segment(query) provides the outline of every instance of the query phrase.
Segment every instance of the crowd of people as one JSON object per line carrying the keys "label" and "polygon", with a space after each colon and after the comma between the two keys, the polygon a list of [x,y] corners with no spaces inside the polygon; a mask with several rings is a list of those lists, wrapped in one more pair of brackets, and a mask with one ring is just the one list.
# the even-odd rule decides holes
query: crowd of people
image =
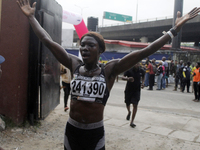
{"label": "crowd of people", "polygon": [[147,56],[146,61],[143,65],[142,63],[142,67],[145,71],[146,72],[145,77],[145,87],[149,87],[148,90],[153,90],[153,88],[155,81],[155,76],[157,76],[157,89],[155,90],[163,90],[167,87],[168,87],[169,68],[169,64],[166,61],[166,57],[162,57],[162,61],[158,62],[157,63],[155,58],[154,57],[151,61]]}
{"label": "crowd of people", "polygon": [[169,77],[173,77],[171,78],[174,79],[174,87],[173,91],[178,91],[179,88],[181,92],[185,92],[189,93],[194,92],[195,100],[193,101],[198,102],[200,99],[200,73],[199,75],[200,69],[199,70],[200,64],[200,62],[192,62],[194,63],[189,62],[185,62],[182,60],[179,61],[175,60],[171,60],[170,64],[166,61],[166,57],[162,57],[162,61],[156,62],[155,58],[151,60],[147,57],[146,62],[141,65],[141,66],[145,71],[145,78],[144,85],[145,87],[149,87],[148,90],[153,90],[153,88],[155,81],[155,76],[157,76],[157,80],[156,81],[157,85],[157,89],[155,90],[163,90],[168,87]]}

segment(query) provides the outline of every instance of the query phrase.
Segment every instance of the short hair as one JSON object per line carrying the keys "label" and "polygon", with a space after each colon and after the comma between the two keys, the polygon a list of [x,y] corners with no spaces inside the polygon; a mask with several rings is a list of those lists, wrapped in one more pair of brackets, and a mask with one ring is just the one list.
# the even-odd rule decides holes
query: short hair
{"label": "short hair", "polygon": [[81,44],[82,39],[86,36],[88,36],[93,37],[98,43],[101,50],[102,48],[103,53],[104,52],[106,48],[105,45],[104,39],[103,36],[98,33],[94,32],[90,32],[92,31],[89,32],[85,34],[81,37],[80,42]]}

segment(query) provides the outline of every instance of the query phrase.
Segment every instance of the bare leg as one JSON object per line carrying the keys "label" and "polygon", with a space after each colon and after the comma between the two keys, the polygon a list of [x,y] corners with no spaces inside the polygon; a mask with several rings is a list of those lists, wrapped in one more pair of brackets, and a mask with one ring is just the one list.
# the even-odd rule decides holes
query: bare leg
{"label": "bare leg", "polygon": [[131,111],[130,110],[130,105],[126,105],[127,111],[128,109],[128,114],[126,118],[126,120],[130,120]]}
{"label": "bare leg", "polygon": [[136,125],[133,123],[137,112],[137,109],[138,105],[134,104],[133,105],[133,111],[131,120],[130,125],[130,126],[134,128]]}
{"label": "bare leg", "polygon": [[168,87],[168,78],[166,78],[166,87]]}

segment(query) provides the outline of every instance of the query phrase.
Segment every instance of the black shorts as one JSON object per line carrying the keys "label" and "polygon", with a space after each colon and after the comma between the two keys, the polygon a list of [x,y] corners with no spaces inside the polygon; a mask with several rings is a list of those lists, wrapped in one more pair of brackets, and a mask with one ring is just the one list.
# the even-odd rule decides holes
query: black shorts
{"label": "black shorts", "polygon": [[66,126],[64,144],[64,149],[67,150],[105,150],[105,138],[104,131],[103,120],[99,122],[95,123],[87,124],[83,124],[76,121],[71,118],[69,118],[69,119]]}
{"label": "black shorts", "polygon": [[125,91],[125,101],[126,105],[128,105],[133,104],[138,105],[138,104],[140,100],[140,91],[134,91],[136,92],[129,94],[131,93],[126,93]]}

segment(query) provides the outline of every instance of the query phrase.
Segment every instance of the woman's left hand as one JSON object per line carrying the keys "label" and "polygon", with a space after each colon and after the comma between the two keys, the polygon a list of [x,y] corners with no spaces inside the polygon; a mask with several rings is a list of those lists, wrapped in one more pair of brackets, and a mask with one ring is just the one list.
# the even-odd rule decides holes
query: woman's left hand
{"label": "woman's left hand", "polygon": [[195,8],[190,11],[190,12],[185,15],[181,17],[181,14],[179,10],[177,13],[177,17],[175,23],[175,28],[174,29],[178,32],[179,32],[182,26],[189,20],[197,16],[200,11],[200,7],[197,8],[196,6]]}

